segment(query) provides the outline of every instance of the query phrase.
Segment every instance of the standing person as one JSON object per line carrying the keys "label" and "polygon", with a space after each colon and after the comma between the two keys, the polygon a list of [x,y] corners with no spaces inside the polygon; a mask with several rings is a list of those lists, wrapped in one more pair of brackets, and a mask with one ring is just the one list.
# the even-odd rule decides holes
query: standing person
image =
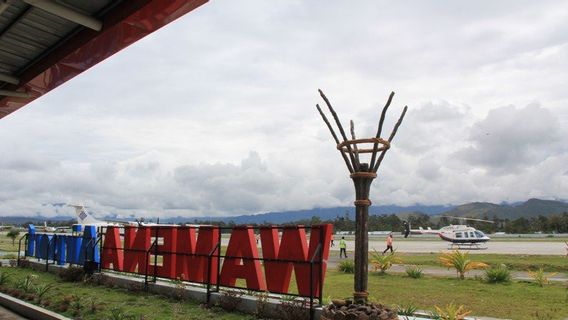
{"label": "standing person", "polygon": [[393,253],[393,236],[390,232],[386,239],[386,243],[387,247],[386,248],[383,252],[383,256],[390,248],[391,253]]}
{"label": "standing person", "polygon": [[335,235],[331,234],[331,239],[330,246],[333,247],[334,247],[334,236]]}
{"label": "standing person", "polygon": [[340,251],[340,258],[342,257],[342,253],[346,259],[347,258],[346,249],[346,242],[344,237],[342,237],[339,243]]}

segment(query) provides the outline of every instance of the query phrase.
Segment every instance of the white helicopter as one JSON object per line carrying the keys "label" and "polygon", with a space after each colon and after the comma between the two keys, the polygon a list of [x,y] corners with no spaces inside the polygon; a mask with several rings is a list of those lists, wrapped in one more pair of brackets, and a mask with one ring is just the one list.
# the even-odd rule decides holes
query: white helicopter
{"label": "white helicopter", "polygon": [[[451,225],[443,227],[438,230],[434,230],[429,227],[426,230],[419,226],[419,229],[412,229],[408,222],[404,221],[403,224],[405,229],[404,236],[406,238],[411,234],[434,234],[439,236],[442,240],[450,242],[449,249],[460,249],[464,248],[471,249],[486,249],[488,248],[480,245],[487,242],[491,239],[481,231],[463,224],[459,225]],[[481,222],[495,223],[492,221],[480,219],[446,216],[442,216],[448,218],[454,218],[462,220],[483,221]]]}

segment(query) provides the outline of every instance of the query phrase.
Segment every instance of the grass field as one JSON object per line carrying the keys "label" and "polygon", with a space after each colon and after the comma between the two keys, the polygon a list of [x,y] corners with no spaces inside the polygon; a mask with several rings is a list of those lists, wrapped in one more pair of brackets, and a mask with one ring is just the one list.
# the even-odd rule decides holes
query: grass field
{"label": "grass field", "polygon": [[[124,318],[111,317],[112,309],[121,310],[122,314],[131,314],[137,319],[155,320],[186,319],[217,319],[230,320],[253,319],[252,316],[236,313],[229,313],[216,309],[205,309],[194,303],[185,301],[181,302],[161,296],[141,292],[137,293],[117,288],[110,288],[79,283],[62,282],[57,276],[42,272],[35,272],[30,269],[8,268],[3,267],[0,271],[10,274],[9,282],[11,286],[20,279],[24,279],[26,275],[33,274],[38,276],[38,284],[54,283],[55,287],[45,295],[46,299],[50,301],[50,308],[60,305],[62,301],[76,295],[79,303],[73,302],[68,312],[57,312],[73,318],[79,318],[87,320],[128,319]],[[93,313],[90,306],[93,301],[100,309]],[[80,310],[80,317],[73,311],[78,309]]]}
{"label": "grass field", "polygon": [[[391,306],[411,304],[423,310],[433,310],[435,305],[442,306],[452,302],[465,305],[468,310],[473,310],[472,315],[512,319],[563,319],[568,316],[568,289],[565,285],[553,284],[541,288],[535,284],[526,282],[513,282],[509,284],[488,284],[475,279],[461,280],[449,278],[440,278],[426,277],[419,279],[414,279],[400,275],[378,275],[372,272],[369,276],[369,287],[370,297],[374,300]],[[350,295],[353,284],[353,275],[330,270],[327,275],[324,290],[324,295],[334,298],[344,298]],[[537,317],[536,312],[546,317]]]}
{"label": "grass field", "polygon": [[0,232],[0,251],[11,252],[17,252],[18,248],[18,241],[21,236],[23,236],[24,232],[20,232],[20,234],[16,239],[14,244],[12,244],[12,239],[8,237],[7,236],[7,232],[3,231],[5,232]]}
{"label": "grass field", "polygon": [[[497,266],[501,264],[505,264],[512,270],[522,271],[535,270],[542,267],[545,271],[554,272],[568,272],[568,260],[565,256],[555,255],[545,256],[547,255],[517,255],[495,254],[476,254],[470,256],[472,260],[483,262],[493,266]],[[410,264],[428,266],[440,266],[438,259],[439,254],[435,253],[417,254],[409,254],[401,253],[400,255],[404,264]]]}
{"label": "grass field", "polygon": [[[475,315],[524,320],[535,319],[564,319],[568,314],[568,287],[564,284],[555,283],[541,287],[531,282],[514,282],[507,284],[488,284],[476,279],[459,280],[452,278],[425,277],[420,279],[414,279],[401,275],[381,275],[369,273],[369,286],[370,298],[374,301],[393,306],[411,304],[423,310],[433,310],[435,305],[444,306],[452,302],[465,305]],[[37,283],[54,283],[56,287],[47,294],[51,306],[56,306],[73,295],[77,296],[82,305],[81,309],[82,319],[110,319],[111,309],[118,309],[136,316],[145,315],[144,319],[254,319],[250,316],[236,313],[232,314],[217,310],[204,309],[191,302],[179,302],[173,299],[141,292],[131,292],[123,289],[89,285],[81,283],[64,283],[56,275],[17,268],[0,268],[1,272],[10,273],[12,285],[29,274],[38,275]],[[354,275],[341,273],[334,270],[328,270],[323,296],[331,298],[345,298],[351,295]],[[89,311],[89,306],[93,301],[101,307],[94,314]],[[64,315],[77,317],[72,306]]]}

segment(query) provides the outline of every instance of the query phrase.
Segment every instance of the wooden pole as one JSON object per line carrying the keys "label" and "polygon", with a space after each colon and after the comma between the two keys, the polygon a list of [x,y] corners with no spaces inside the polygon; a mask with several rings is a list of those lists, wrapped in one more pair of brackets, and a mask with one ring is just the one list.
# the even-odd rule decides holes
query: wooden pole
{"label": "wooden pole", "polygon": [[368,294],[367,290],[368,286],[368,209],[371,204],[369,197],[371,183],[376,176],[376,173],[368,172],[368,163],[361,163],[361,171],[350,174],[355,187],[356,195],[356,199],[354,203],[356,208],[355,250],[354,254],[355,260],[354,303],[363,304],[367,302]]}

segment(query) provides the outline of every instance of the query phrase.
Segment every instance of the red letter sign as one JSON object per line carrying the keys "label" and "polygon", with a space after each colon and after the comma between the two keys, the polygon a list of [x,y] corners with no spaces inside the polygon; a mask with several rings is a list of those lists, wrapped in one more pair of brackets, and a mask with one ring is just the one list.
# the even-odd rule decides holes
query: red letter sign
{"label": "red letter sign", "polygon": [[256,245],[253,229],[249,227],[235,227],[232,232],[227,249],[225,261],[224,261],[221,274],[221,285],[231,286],[235,286],[236,280],[239,278],[245,279],[247,288],[258,290],[265,290],[266,288],[262,275],[260,263],[258,259],[258,251]]}

